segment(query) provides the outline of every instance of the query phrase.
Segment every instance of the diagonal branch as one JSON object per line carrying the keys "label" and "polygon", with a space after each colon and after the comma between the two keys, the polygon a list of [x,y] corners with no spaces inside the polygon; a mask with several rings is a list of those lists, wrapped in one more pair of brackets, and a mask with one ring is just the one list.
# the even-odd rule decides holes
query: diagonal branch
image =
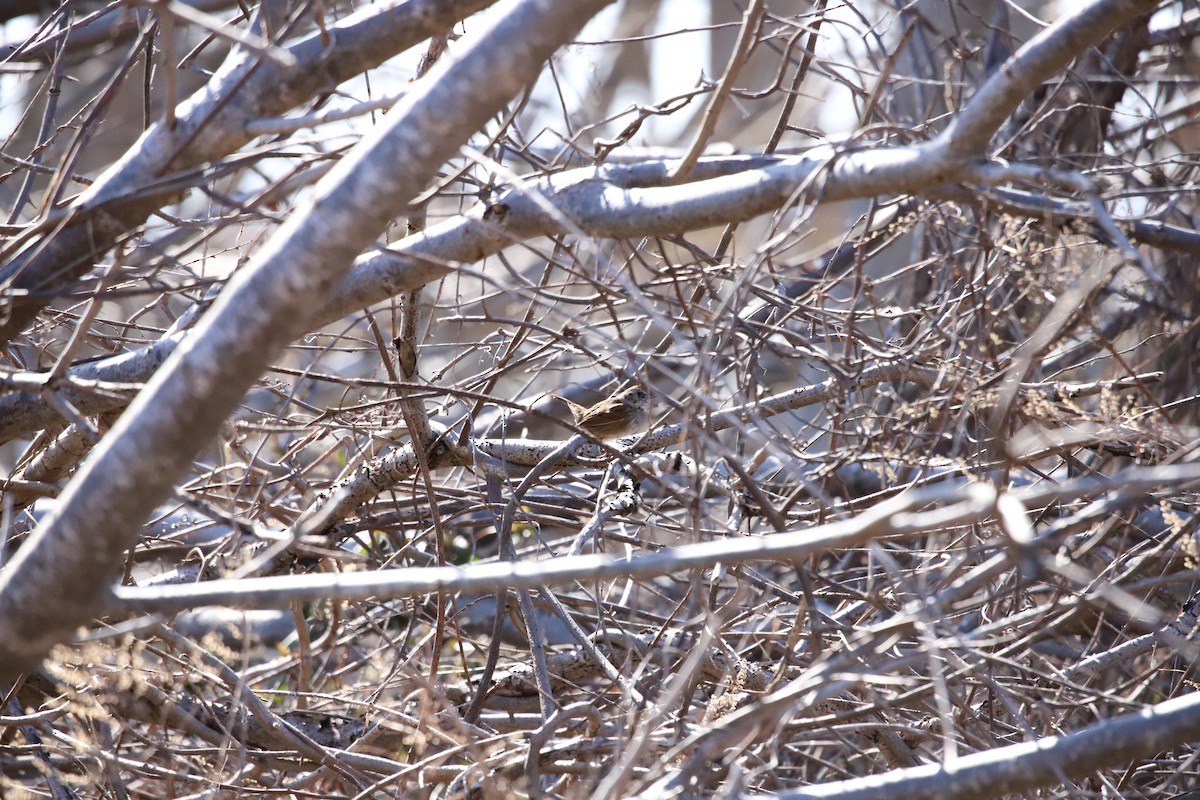
{"label": "diagonal branch", "polygon": [[441,164],[540,71],[547,58],[609,0],[592,0],[566,5],[548,0],[523,0],[459,56],[436,67],[389,116],[386,123],[358,145],[315,189],[314,198],[279,229],[258,257],[236,275],[211,310],[93,453],[50,514],[0,577],[0,678],[9,678],[29,667],[92,615],[123,563],[124,551],[135,543],[140,525],[168,493],[277,353],[301,333],[326,296],[355,258],[424,187]]}
{"label": "diagonal branch", "polygon": [[284,49],[295,65],[287,68],[274,61],[263,61],[242,50],[234,50],[206,87],[176,108],[172,126],[161,121],[150,128],[131,149],[69,207],[30,227],[4,254],[6,262],[0,268],[0,285],[8,296],[0,321],[0,346],[21,333],[62,287],[89,271],[120,238],[177,197],[179,189],[164,178],[207,164],[234,152],[255,138],[248,123],[265,116],[276,116],[365,71],[425,39],[440,34],[462,18],[490,5],[494,0],[416,0],[392,1],[357,13]]}

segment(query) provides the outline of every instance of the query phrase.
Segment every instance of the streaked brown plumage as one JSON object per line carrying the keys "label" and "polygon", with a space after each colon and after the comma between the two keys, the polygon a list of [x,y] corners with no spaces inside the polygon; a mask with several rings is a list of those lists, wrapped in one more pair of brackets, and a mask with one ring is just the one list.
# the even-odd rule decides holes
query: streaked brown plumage
{"label": "streaked brown plumage", "polygon": [[649,422],[647,390],[639,386],[633,386],[589,407],[582,406],[556,394],[552,395],[567,404],[574,418],[576,426],[597,439],[611,439],[644,430]]}

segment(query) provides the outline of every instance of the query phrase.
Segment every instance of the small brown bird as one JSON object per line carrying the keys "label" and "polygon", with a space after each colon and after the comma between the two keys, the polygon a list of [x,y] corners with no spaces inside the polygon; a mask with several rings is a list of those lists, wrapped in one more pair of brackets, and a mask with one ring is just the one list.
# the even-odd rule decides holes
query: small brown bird
{"label": "small brown bird", "polygon": [[591,436],[601,440],[614,438],[643,430],[648,426],[649,418],[648,396],[646,390],[639,386],[634,386],[615,394],[589,407],[584,407],[556,394],[551,395],[567,404],[574,418],[576,426]]}

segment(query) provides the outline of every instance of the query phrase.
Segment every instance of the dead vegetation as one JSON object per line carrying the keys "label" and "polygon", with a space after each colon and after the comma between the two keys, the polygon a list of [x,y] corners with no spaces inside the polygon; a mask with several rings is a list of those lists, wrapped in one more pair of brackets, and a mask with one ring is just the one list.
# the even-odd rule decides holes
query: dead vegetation
{"label": "dead vegetation", "polygon": [[[530,92],[500,97],[482,129],[442,130],[417,96],[465,52],[507,53],[530,43],[483,32],[471,1],[399,24],[379,7],[294,3],[248,19],[231,3],[161,4],[95,43],[102,5],[66,2],[5,51],[25,112],[4,146],[0,428],[6,549],[0,578],[1,796],[58,798],[409,797],[1172,797],[1197,784],[1198,403],[1195,67],[1197,4],[1092,2],[1090,28],[1037,6],[1048,33],[1003,4],[930,0],[896,10],[789,3],[712,4],[712,26],[677,18],[700,3],[626,2],[560,52]],[[263,352],[265,372],[217,349],[172,403],[165,392],[207,340],[239,334],[210,321],[258,310],[241,292],[292,276],[266,268],[297,241],[317,258],[338,234],[307,225],[323,201],[345,208],[342,276],[253,323],[297,332],[280,351],[248,332],[235,346]],[[558,392],[585,406],[635,382],[651,396],[650,431],[601,443],[578,436]],[[389,213],[366,183],[418,179],[366,148],[409,126],[453,147]],[[700,85],[680,90],[670,71],[699,46],[713,49]],[[392,216],[352,264],[355,217]],[[205,83],[227,93],[208,106],[179,103]],[[346,165],[357,160],[375,171],[356,185]]]}

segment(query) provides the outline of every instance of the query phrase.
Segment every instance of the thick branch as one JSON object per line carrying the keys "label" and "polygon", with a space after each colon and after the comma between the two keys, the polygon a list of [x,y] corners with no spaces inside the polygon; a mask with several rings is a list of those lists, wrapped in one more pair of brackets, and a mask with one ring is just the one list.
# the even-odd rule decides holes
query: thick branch
{"label": "thick branch", "polygon": [[774,794],[747,796],[762,800],[815,800],[820,797],[829,800],[949,800],[967,797],[977,800],[1024,793],[1040,787],[1059,785],[1064,777],[1079,778],[1105,768],[1134,763],[1174,747],[1200,739],[1200,693],[1191,693],[1113,720],[1099,722],[1080,731],[971,754],[948,763],[928,765]]}
{"label": "thick branch", "polygon": [[90,270],[119,239],[177,196],[180,188],[156,188],[155,182],[169,175],[183,173],[234,152],[255,138],[246,126],[250,121],[279,114],[371,68],[427,38],[442,33],[460,19],[491,4],[494,0],[411,0],[369,8],[328,29],[328,39],[319,31],[286,49],[298,64],[289,70],[236,49],[206,87],[178,106],[173,125],[155,124],[70,207],[25,233],[34,237],[0,269],[0,284],[15,290],[8,313],[0,317],[0,344],[10,342],[53,298],[57,290]]}
{"label": "thick branch", "polygon": [[1041,83],[1062,70],[1087,49],[1097,45],[1115,30],[1152,11],[1159,5],[1159,0],[1103,0],[1079,6],[1029,41],[1007,60],[975,94],[963,110],[935,142],[945,147],[949,157],[956,160],[987,157],[990,139],[1015,110]]}
{"label": "thick branch", "polygon": [[77,475],[57,506],[0,576],[0,680],[20,673],[94,614],[145,519],[172,488],[275,355],[298,335],[358,252],[362,251],[424,186],[442,164],[514,94],[535,78],[548,56],[609,0],[593,0],[566,5],[548,0],[524,0],[457,58],[434,69],[388,117],[387,123],[358,145],[316,188],[313,200],[284,224],[256,259],[237,274],[208,314],[129,409]]}
{"label": "thick branch", "polygon": [[[579,169],[528,181],[461,216],[401,241],[391,251],[363,255],[312,322],[314,328],[447,275],[456,262],[476,262],[513,243],[576,229],[601,238],[655,236],[744,221],[775,210],[793,199],[797,187],[809,183],[828,164],[829,172],[813,188],[825,199],[854,199],[889,194],[958,194],[957,182],[973,176],[962,159],[981,156],[983,151],[962,151],[957,143],[964,137],[991,135],[994,109],[980,107],[995,103],[1005,72],[992,78],[959,116],[968,122],[952,126],[934,142],[918,147],[850,151],[839,155],[837,148],[818,148],[806,155],[786,158],[746,157],[702,160],[691,173],[692,182],[676,187],[666,186],[673,161]],[[1013,70],[1045,80],[1064,42],[1080,49],[1097,37],[1154,6],[1148,1],[1108,0],[1089,6],[1100,10],[1069,17],[1048,29],[1009,60]],[[35,394],[19,393],[0,398],[0,442],[58,422],[58,414]],[[167,341],[141,353],[81,367],[78,376],[88,380],[145,381],[174,345]],[[1129,222],[1132,240],[1189,252],[1200,251],[1200,238],[1194,232],[1155,222]],[[70,402],[83,413],[95,413],[121,407],[121,399],[64,389]],[[1091,215],[1089,209],[1033,196],[1028,207],[1012,208],[1030,214]]]}

